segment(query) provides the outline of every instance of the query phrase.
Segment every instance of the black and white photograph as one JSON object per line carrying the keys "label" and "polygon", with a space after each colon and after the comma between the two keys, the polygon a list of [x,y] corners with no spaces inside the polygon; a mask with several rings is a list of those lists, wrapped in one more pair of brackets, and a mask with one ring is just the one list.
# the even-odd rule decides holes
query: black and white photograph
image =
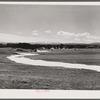
{"label": "black and white photograph", "polygon": [[0,3],[0,89],[14,89],[37,90],[37,92],[46,91],[44,92],[49,92],[49,90],[91,90],[89,91],[96,90],[100,90],[100,3],[97,5],[68,5],[64,4],[60,5],[52,4],[54,5],[44,4],[27,4],[29,3],[23,4],[4,4]]}

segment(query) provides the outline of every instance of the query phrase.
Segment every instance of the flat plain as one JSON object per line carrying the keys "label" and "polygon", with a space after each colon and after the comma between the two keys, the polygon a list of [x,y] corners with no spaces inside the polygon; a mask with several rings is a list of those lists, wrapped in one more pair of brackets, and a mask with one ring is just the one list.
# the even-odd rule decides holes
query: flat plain
{"label": "flat plain", "polygon": [[[29,65],[21,64],[16,63],[6,58],[8,56],[13,55],[15,54],[15,50],[11,48],[0,48],[0,88],[3,89],[43,89],[64,90],[100,90],[100,72],[94,71],[92,70],[78,69],[62,68],[52,67],[46,66],[48,67],[40,66],[33,66]],[[40,55],[33,57],[31,57],[31,59],[35,58],[36,59],[50,60],[57,61],[65,62],[72,63],[76,63],[75,59],[77,58],[77,61],[81,62],[80,63],[84,62],[84,60],[88,59],[87,62],[89,62],[89,61],[91,62],[86,64],[90,64],[93,60],[95,62],[94,58],[95,60],[96,58],[97,64],[94,63],[92,64],[99,65],[100,53],[99,49],[95,49],[90,51],[90,50],[83,49],[85,50],[80,50],[76,51],[72,50],[57,50],[59,51],[54,50],[53,52],[47,53],[39,53]],[[91,57],[92,61],[89,60]],[[58,52],[60,54],[58,55]],[[48,58],[47,56],[49,54]],[[75,56],[76,58],[74,58]],[[77,57],[76,56],[77,54]],[[89,55],[91,56],[88,56]],[[93,56],[94,55],[96,56]],[[64,58],[61,58],[62,57]],[[80,60],[81,59],[83,60]]]}

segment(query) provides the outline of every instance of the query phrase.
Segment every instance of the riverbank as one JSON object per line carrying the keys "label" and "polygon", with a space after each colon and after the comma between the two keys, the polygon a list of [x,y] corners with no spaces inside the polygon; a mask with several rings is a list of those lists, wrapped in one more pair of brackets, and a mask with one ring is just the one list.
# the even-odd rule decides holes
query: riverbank
{"label": "riverbank", "polygon": [[8,57],[6,57],[12,61],[15,61],[17,63],[25,64],[29,65],[42,66],[59,67],[69,68],[73,68],[76,69],[74,68],[79,69],[85,69],[99,71],[100,73],[100,66],[92,65],[78,64],[74,64],[59,62],[48,61],[40,60],[36,60],[24,57],[27,56],[34,56],[38,55],[39,57],[39,54],[33,53],[22,53],[16,52],[19,54],[17,55],[12,55]]}
{"label": "riverbank", "polygon": [[74,69],[59,67],[60,68],[56,67],[44,66],[28,65],[19,63],[15,63],[15,62],[10,60],[5,57],[7,57],[11,55],[16,55],[14,49],[10,48],[0,48],[0,89],[47,89],[51,90],[51,89],[55,90],[59,89],[57,90],[100,90],[100,73],[96,71],[83,69]]}

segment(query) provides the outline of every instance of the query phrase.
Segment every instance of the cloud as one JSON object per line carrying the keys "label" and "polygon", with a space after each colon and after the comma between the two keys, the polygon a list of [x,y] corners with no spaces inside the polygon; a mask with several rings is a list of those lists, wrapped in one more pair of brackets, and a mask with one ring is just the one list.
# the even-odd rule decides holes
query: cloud
{"label": "cloud", "polygon": [[0,33],[0,42],[39,42],[40,39],[38,38],[29,37],[17,35],[9,34],[4,33]]}
{"label": "cloud", "polygon": [[32,35],[38,35],[38,33],[34,33],[36,32],[32,33]]}
{"label": "cloud", "polygon": [[59,36],[63,38],[64,38],[68,39],[66,41],[74,42],[75,44],[75,42],[78,43],[87,43],[96,42],[100,42],[100,37],[92,35],[91,34],[87,32],[81,33],[73,33],[61,31],[60,31],[56,34]]}
{"label": "cloud", "polygon": [[31,31],[34,33],[35,33],[39,32],[36,30]]}
{"label": "cloud", "polygon": [[51,30],[46,30],[45,33],[51,33]]}
{"label": "cloud", "polygon": [[54,36],[51,38],[43,36],[42,38],[41,36],[35,37],[30,36],[16,35],[12,34],[0,33],[0,42],[15,42],[13,43],[18,42],[23,42],[34,43],[32,42],[41,43],[41,42],[48,43],[54,42],[57,43],[89,43],[96,42],[100,42],[100,37],[98,36],[91,35],[91,34],[86,32],[84,33],[72,33],[60,31],[60,32],[57,33],[56,37]]}
{"label": "cloud", "polygon": [[39,35],[37,30],[33,30],[32,33],[33,36]]}
{"label": "cloud", "polygon": [[17,34],[21,35],[23,33],[21,32],[17,33]]}
{"label": "cloud", "polygon": [[83,33],[73,33],[61,31],[60,30],[57,34],[60,36],[63,36],[67,38],[68,37],[89,37],[90,35],[91,34],[87,32]]}
{"label": "cloud", "polygon": [[[28,36],[16,35],[12,34],[0,33],[0,42],[2,42],[9,43],[9,42],[13,43],[20,42],[33,43],[49,43],[53,42],[53,39],[49,38],[50,39],[43,37],[36,37]],[[55,39],[54,42],[56,42]]]}
{"label": "cloud", "polygon": [[62,36],[74,36],[76,34],[67,32],[61,31],[60,30],[57,34],[57,35]]}

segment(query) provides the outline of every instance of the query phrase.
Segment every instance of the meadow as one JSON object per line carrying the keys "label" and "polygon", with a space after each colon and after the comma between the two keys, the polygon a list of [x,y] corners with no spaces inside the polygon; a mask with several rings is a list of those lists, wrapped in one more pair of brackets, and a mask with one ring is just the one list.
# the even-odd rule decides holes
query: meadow
{"label": "meadow", "polygon": [[[15,50],[11,48],[0,48],[0,89],[43,89],[64,90],[100,90],[100,72],[92,71],[94,70],[76,69],[62,68],[52,67],[46,66],[48,67],[40,66],[35,66],[20,64],[13,62],[6,58],[7,56],[15,54]],[[39,59],[50,60],[67,62],[68,61],[74,63],[76,63],[75,59],[77,58],[77,61],[84,58],[84,60],[88,57],[91,57],[89,58],[94,59],[96,58],[97,63],[99,66],[99,56],[100,52],[99,49],[87,50],[87,49],[75,51],[71,49],[72,50],[55,50],[51,52],[47,53],[38,53],[41,55],[33,57],[36,59]],[[32,56],[31,59],[33,59]],[[88,60],[87,60],[88,62],[90,61]],[[90,64],[92,62],[91,60]],[[49,55],[48,57],[46,56]],[[85,57],[86,55],[87,57]],[[83,58],[81,58],[82,56]],[[81,57],[80,56],[81,54]],[[61,58],[62,57],[64,58]]]}
{"label": "meadow", "polygon": [[75,49],[77,50],[71,49],[58,49],[57,51],[57,49],[50,52],[40,53],[39,52],[39,56],[35,56],[35,57],[30,56],[31,59],[40,59],[48,61],[52,61],[61,62],[69,63],[78,64],[76,63],[80,64],[93,65],[100,65],[100,49]]}

